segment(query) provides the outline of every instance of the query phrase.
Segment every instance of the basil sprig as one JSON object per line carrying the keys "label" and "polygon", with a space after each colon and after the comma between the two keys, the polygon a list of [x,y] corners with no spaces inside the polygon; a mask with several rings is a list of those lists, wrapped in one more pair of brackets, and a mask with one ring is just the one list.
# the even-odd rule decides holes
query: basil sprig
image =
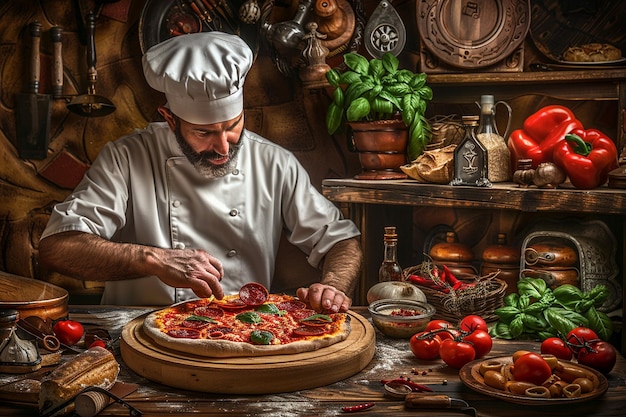
{"label": "basil sprig", "polygon": [[598,309],[606,300],[609,294],[606,286],[598,285],[586,293],[575,286],[568,284],[560,285],[552,291],[543,279],[535,278],[524,278],[518,281],[518,292],[507,295],[504,299],[504,306],[495,310],[495,314],[499,317],[499,321],[491,329],[492,336],[507,339],[539,339],[543,340],[549,337],[558,336],[565,337],[573,328],[581,326],[588,327],[595,331],[602,340],[609,340],[613,332],[613,327],[611,319]]}
{"label": "basil sprig", "polygon": [[198,321],[202,321],[214,324],[218,322],[213,319],[205,316],[191,315],[184,320]]}
{"label": "basil sprig", "polygon": [[256,311],[267,314],[274,314],[280,316],[282,316],[286,314],[286,310],[280,310],[275,304],[271,303],[266,303],[256,308]]}
{"label": "basil sprig", "polygon": [[253,324],[257,324],[262,322],[263,320],[256,312],[250,311],[242,313],[241,313],[236,316],[236,319],[244,323]]}
{"label": "basil sprig", "polygon": [[250,339],[253,343],[263,345],[269,345],[274,338],[274,335],[270,331],[262,330],[253,330],[250,335]]}

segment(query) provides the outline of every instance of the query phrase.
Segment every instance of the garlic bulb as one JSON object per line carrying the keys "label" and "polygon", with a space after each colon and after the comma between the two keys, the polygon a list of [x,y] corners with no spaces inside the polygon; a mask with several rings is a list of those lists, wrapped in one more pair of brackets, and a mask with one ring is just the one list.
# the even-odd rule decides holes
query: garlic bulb
{"label": "garlic bulb", "polygon": [[0,347],[0,362],[4,363],[19,364],[28,364],[35,363],[40,360],[40,357],[36,346],[31,342],[27,340],[23,340],[18,337],[14,329]]}
{"label": "garlic bulb", "polygon": [[374,285],[370,288],[367,294],[367,300],[370,304],[376,300],[385,299],[408,299],[423,302],[427,302],[425,294],[416,286],[408,282],[394,281],[388,281],[384,282],[381,282]]}

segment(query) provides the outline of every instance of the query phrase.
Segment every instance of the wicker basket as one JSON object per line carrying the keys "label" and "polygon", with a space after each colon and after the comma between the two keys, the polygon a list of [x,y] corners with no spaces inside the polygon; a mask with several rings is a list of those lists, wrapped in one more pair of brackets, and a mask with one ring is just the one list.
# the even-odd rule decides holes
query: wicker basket
{"label": "wicker basket", "polygon": [[[455,323],[464,317],[471,314],[480,315],[485,321],[490,322],[498,320],[498,316],[494,314],[495,310],[503,306],[503,301],[506,294],[507,282],[497,278],[498,271],[476,278],[475,283],[480,281],[484,288],[484,292],[479,296],[474,295],[470,296],[468,290],[454,291],[447,293],[421,285],[415,284],[426,296],[428,302],[436,308],[436,312],[433,318],[443,319]],[[421,265],[418,265],[404,269],[404,276],[407,277],[416,272],[420,271]]]}

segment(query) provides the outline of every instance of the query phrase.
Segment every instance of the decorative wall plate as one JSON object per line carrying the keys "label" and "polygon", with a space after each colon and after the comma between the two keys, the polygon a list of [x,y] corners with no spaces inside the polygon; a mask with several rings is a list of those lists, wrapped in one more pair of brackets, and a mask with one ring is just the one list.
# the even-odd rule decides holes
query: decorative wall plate
{"label": "decorative wall plate", "polygon": [[522,44],[530,26],[530,2],[526,0],[487,0],[481,1],[441,0],[425,0],[420,2],[417,12],[417,23],[421,41],[428,50],[442,62],[460,68],[474,69],[488,67],[504,59]]}

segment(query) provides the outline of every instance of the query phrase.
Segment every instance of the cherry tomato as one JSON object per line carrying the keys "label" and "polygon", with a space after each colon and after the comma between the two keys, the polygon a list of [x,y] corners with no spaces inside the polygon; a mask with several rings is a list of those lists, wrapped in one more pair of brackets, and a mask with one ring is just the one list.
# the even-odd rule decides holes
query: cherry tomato
{"label": "cherry tomato", "polygon": [[95,341],[91,343],[88,347],[89,348],[98,347],[105,348],[106,350],[107,346],[106,343],[104,341],[100,340],[95,340]]}
{"label": "cherry tomato", "polygon": [[474,348],[476,354],[475,357],[477,359],[481,358],[488,354],[491,350],[493,343],[492,339],[488,332],[483,330],[475,330],[468,334],[461,339],[465,342],[471,343]]}
{"label": "cherry tomato", "polygon": [[613,346],[609,343],[598,339],[598,340],[589,341],[585,345],[579,352],[577,357],[578,363],[591,367],[607,375],[613,368],[616,362],[616,352]]}
{"label": "cherry tomato", "polygon": [[476,355],[475,349],[470,343],[449,339],[442,342],[439,352],[441,359],[448,365],[454,368],[460,369],[464,365],[475,359]]}
{"label": "cherry tomato", "polygon": [[487,324],[483,318],[477,315],[469,315],[462,318],[459,324],[459,329],[464,332],[471,332],[475,330],[480,330],[489,331]]}
{"label": "cherry tomato", "polygon": [[431,334],[430,331],[423,331],[412,336],[409,341],[411,350],[416,358],[424,360],[433,360],[439,358],[439,351],[442,341],[438,334]]}
{"label": "cherry tomato", "polygon": [[572,352],[566,343],[561,339],[557,337],[551,337],[544,340],[541,344],[540,350],[542,354],[549,354],[553,355],[559,359],[566,360],[571,360],[572,356]]}
{"label": "cherry tomato", "polygon": [[599,339],[598,335],[592,329],[585,327],[576,327],[569,332],[566,337],[567,342],[575,357],[577,357],[581,345],[588,341]]}
{"label": "cherry tomato", "polygon": [[454,328],[451,323],[445,320],[440,319],[430,320],[426,327],[424,331],[434,331],[447,328],[448,332],[437,332],[441,340],[449,339],[453,339],[457,332]]}
{"label": "cherry tomato", "polygon": [[63,344],[67,346],[71,346],[75,344],[82,338],[84,333],[84,329],[81,323],[75,321],[69,320],[63,320],[55,323],[53,327],[54,334],[59,340]]}
{"label": "cherry tomato", "polygon": [[538,354],[533,352],[529,352],[520,357],[515,361],[513,369],[513,375],[516,381],[529,382],[539,386],[552,375],[552,371],[548,363]]}

